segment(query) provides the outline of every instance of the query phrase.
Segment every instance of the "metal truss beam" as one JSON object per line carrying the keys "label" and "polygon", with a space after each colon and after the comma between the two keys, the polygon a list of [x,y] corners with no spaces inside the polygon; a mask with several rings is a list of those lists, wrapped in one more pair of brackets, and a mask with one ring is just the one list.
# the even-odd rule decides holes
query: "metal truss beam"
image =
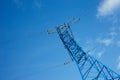
{"label": "metal truss beam", "polygon": [[91,56],[87,53],[78,45],[74,39],[72,32],[70,28],[70,25],[68,24],[63,24],[62,26],[58,27],[56,27],[56,30],[59,35],[59,36],[65,47],[68,51],[70,55],[70,56],[76,63],[80,73],[82,80],[119,80],[120,76],[120,75],[115,72],[109,68],[107,67],[103,64]]}

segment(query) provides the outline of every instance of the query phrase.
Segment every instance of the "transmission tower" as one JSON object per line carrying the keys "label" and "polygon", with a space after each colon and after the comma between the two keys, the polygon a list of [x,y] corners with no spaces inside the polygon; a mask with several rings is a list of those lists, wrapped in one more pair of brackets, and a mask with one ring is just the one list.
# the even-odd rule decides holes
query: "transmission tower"
{"label": "transmission tower", "polygon": [[[64,24],[59,26],[55,28],[53,29],[55,30],[48,30],[48,33],[55,33],[57,32],[63,44],[68,51],[70,56],[72,59],[73,60],[75,61],[81,76],[82,80],[120,80],[120,75],[115,72],[109,68],[107,67],[103,64],[90,55],[86,52],[78,45],[74,39],[70,26],[71,24],[71,22],[67,22],[69,23],[64,23]],[[72,22],[73,22],[72,25],[75,22],[79,21],[81,19],[73,19]]]}

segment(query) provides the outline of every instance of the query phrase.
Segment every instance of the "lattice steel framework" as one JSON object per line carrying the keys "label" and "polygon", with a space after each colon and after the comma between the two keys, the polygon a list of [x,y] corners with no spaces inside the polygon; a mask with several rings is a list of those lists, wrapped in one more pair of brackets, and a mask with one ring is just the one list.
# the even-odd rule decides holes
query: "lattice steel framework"
{"label": "lattice steel framework", "polygon": [[87,53],[78,45],[74,39],[73,35],[71,31],[71,29],[69,25],[70,24],[64,24],[58,27],[56,27],[56,30],[59,35],[59,36],[63,43],[65,47],[68,51],[71,57],[76,63],[80,73],[82,80],[119,80],[120,76],[120,75],[115,72],[109,68],[107,67],[103,64],[91,56]]}

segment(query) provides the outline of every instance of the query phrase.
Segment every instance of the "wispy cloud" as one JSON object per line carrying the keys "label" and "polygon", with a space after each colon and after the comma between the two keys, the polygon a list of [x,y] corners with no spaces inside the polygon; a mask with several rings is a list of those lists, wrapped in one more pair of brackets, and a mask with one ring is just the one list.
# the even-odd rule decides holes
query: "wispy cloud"
{"label": "wispy cloud", "polygon": [[112,31],[112,32],[109,33],[110,36],[117,36],[117,32]]}
{"label": "wispy cloud", "polygon": [[[41,0],[33,0],[29,2],[23,0],[12,0],[13,3],[17,8],[22,8],[22,9],[24,8],[25,9],[31,8],[32,9],[32,8],[37,8],[40,9],[42,5],[41,3]],[[31,7],[33,7],[31,8]]]}
{"label": "wispy cloud", "polygon": [[101,58],[104,53],[105,53],[106,49],[107,48],[103,48],[102,50],[97,53],[97,57],[100,58]]}
{"label": "wispy cloud", "polygon": [[[119,46],[120,48],[120,37],[119,39],[120,33],[119,32],[120,30],[119,29],[120,27],[113,27],[109,28],[107,32],[103,34],[101,34],[100,37],[99,35],[97,39],[96,37],[96,41],[94,40],[96,43],[97,44],[101,46],[100,50],[98,51],[97,52],[97,57],[99,58],[105,53],[106,49],[110,47],[110,46]],[[116,45],[116,44],[117,44],[118,45]]]}
{"label": "wispy cloud", "polygon": [[119,55],[118,60],[117,69],[120,70],[120,57]]}
{"label": "wispy cloud", "polygon": [[[102,34],[103,36],[102,37],[104,38],[98,37],[96,40],[97,42],[106,46],[107,47],[109,47],[111,45],[116,45],[117,43],[117,46],[120,46],[120,37],[119,39],[120,33],[119,34],[120,30],[119,29],[120,27],[111,27],[107,33],[106,34]],[[105,36],[107,37],[104,37]]]}
{"label": "wispy cloud", "polygon": [[104,38],[106,39],[97,39],[97,42],[100,43],[105,44],[103,45],[108,46],[112,44],[113,43],[113,39],[109,38]]}
{"label": "wispy cloud", "polygon": [[[109,48],[115,47],[117,47],[115,48],[120,47],[120,36],[119,38],[120,34],[119,31],[120,33],[120,27],[114,27],[116,26],[108,28],[108,30],[104,33],[105,32],[101,33],[100,34],[97,38],[92,39],[94,38],[86,38],[88,39],[84,42],[86,42],[85,45],[87,46],[83,46],[84,50],[87,52],[89,52],[89,54],[98,58],[100,58],[104,55],[108,48],[109,51]],[[120,63],[119,64],[120,66]]]}
{"label": "wispy cloud", "polygon": [[97,16],[99,17],[103,16],[101,17],[106,16],[113,15],[115,12],[120,6],[120,0],[103,0],[100,4],[98,8],[98,11]]}
{"label": "wispy cloud", "polygon": [[21,8],[23,5],[23,1],[21,0],[13,0],[13,3],[18,7],[16,8]]}
{"label": "wispy cloud", "polygon": [[41,8],[42,4],[41,6],[41,0],[34,0],[34,2],[33,3],[36,8]]}
{"label": "wispy cloud", "polygon": [[109,34],[113,39],[115,41],[113,41],[116,46],[120,47],[120,36],[119,38],[120,34],[119,31],[120,33],[120,27],[113,27],[112,29],[111,27],[111,32]]}
{"label": "wispy cloud", "polygon": [[118,47],[120,47],[120,41],[117,42]]}
{"label": "wispy cloud", "polygon": [[120,69],[120,63],[119,61],[117,68],[119,71]]}

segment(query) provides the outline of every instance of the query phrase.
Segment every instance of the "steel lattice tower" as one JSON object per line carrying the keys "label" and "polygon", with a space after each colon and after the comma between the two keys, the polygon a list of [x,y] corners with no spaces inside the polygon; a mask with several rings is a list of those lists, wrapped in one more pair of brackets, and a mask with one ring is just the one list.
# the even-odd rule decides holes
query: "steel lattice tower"
{"label": "steel lattice tower", "polygon": [[55,28],[57,33],[58,33],[61,40],[63,44],[68,51],[72,59],[75,61],[80,73],[82,80],[118,80],[120,79],[120,75],[115,72],[109,68],[107,67],[103,64],[91,56],[87,53],[78,45],[74,39],[73,35],[71,31],[70,25],[67,23],[64,24],[60,26]]}

